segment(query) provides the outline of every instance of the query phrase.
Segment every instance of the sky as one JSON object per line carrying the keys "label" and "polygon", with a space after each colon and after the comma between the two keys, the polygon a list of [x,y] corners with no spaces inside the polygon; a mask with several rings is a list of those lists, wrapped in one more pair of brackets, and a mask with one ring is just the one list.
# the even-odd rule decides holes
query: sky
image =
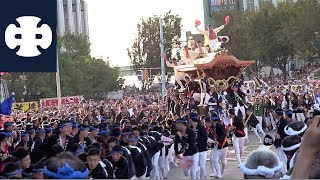
{"label": "sky", "polygon": [[131,65],[130,60],[127,54],[127,48],[131,47],[132,44],[137,31],[137,25],[140,21],[141,17],[146,18],[154,15],[152,14],[160,15],[171,10],[173,14],[178,14],[182,19],[182,37],[185,37],[185,31],[190,31],[195,32],[194,23],[195,19],[203,20],[203,11],[202,0],[86,0],[88,7],[89,35],[91,44],[91,55],[95,57],[100,57],[111,62],[113,66],[126,66]]}

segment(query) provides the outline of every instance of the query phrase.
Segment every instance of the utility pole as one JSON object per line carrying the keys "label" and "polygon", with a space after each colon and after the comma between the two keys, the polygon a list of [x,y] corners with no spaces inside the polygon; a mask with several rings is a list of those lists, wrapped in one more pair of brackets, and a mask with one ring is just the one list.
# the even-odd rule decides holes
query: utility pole
{"label": "utility pole", "polygon": [[162,84],[162,98],[164,101],[165,94],[166,96],[165,81],[166,81],[165,78],[165,71],[164,56],[163,58],[164,52],[164,47],[163,30],[163,25],[162,18],[159,19],[160,29],[160,40],[161,56],[160,54],[161,58],[161,68]]}
{"label": "utility pole", "polygon": [[59,55],[58,51],[60,50],[57,50],[57,65],[56,80],[57,92],[58,104],[59,113],[61,109],[61,93],[60,78],[59,64],[59,60],[58,55]]}
{"label": "utility pole", "polygon": [[[58,29],[58,35],[62,37],[64,34],[65,30],[64,17],[63,4],[63,0],[58,0],[57,3],[57,11]],[[58,105],[58,109],[60,113],[61,105],[61,93],[60,78],[59,61],[59,49],[57,49],[56,52],[56,63],[57,68],[56,77],[56,85],[57,91]]]}

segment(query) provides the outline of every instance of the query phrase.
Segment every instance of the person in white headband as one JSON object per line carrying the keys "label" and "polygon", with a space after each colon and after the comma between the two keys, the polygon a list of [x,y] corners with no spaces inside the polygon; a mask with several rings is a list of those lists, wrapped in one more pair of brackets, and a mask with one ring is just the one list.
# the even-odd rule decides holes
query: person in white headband
{"label": "person in white headband", "polygon": [[284,131],[288,136],[297,135],[301,136],[302,137],[307,128],[307,125],[303,122],[296,121],[296,122],[289,123],[284,129]]}
{"label": "person in white headband", "polygon": [[[283,139],[281,149],[282,147],[282,151],[283,150],[287,157],[287,170],[291,169],[293,166],[293,157],[298,150],[300,146],[301,140],[301,136],[297,135],[291,135],[293,136],[288,136]],[[290,164],[291,162],[291,166]]]}
{"label": "person in white headband", "polygon": [[244,163],[241,163],[240,168],[244,175],[244,179],[262,179],[260,178],[276,179],[282,177],[282,173],[281,171],[283,167],[283,164],[279,159],[275,153],[270,150],[256,150],[252,152],[251,152]]}

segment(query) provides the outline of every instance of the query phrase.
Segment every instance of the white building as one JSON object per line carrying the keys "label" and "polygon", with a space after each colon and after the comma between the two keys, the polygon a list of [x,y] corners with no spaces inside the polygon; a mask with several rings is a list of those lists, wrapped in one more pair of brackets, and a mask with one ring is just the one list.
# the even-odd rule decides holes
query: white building
{"label": "white building", "polygon": [[67,33],[74,33],[79,34],[84,33],[89,36],[88,17],[88,12],[87,3],[83,0],[57,0],[57,30],[58,36],[62,36]]}
{"label": "white building", "polygon": [[279,3],[293,3],[297,1],[298,0],[242,0],[242,6],[244,11],[258,11],[261,5],[265,4],[266,3],[272,3],[276,8],[278,4]]}

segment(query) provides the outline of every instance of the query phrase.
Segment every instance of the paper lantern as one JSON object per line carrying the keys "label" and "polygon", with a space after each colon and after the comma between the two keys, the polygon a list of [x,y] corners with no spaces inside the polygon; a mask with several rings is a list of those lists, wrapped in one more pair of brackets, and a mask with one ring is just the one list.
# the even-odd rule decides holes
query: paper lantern
{"label": "paper lantern", "polygon": [[231,17],[227,16],[225,18],[225,23],[227,26],[230,22],[230,18]]}
{"label": "paper lantern", "polygon": [[195,26],[199,26],[201,23],[201,21],[199,20],[195,20]]}

